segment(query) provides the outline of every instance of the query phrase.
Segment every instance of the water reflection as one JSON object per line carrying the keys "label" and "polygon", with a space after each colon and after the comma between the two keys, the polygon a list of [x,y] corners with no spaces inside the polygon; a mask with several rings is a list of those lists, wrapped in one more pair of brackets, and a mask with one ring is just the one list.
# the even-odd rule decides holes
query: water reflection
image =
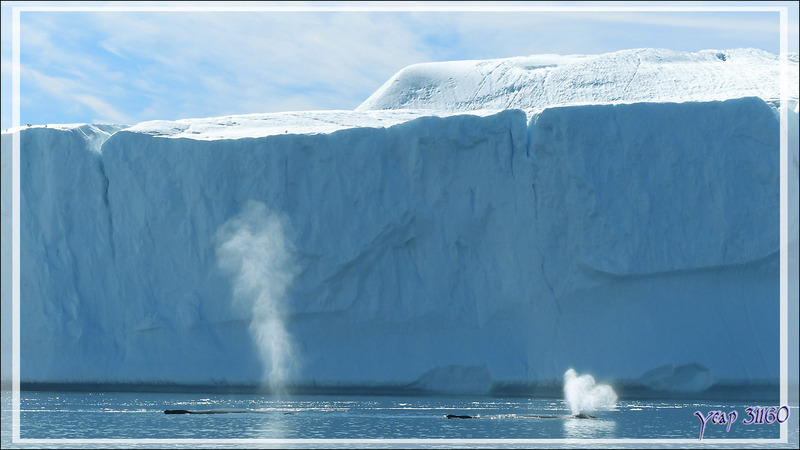
{"label": "water reflection", "polygon": [[288,430],[290,414],[273,410],[263,414],[254,415],[253,421],[248,434],[252,434],[254,438],[267,439],[280,439],[288,437],[289,428]]}
{"label": "water reflection", "polygon": [[[598,419],[578,419],[563,416],[567,411],[562,402],[523,399],[474,401],[462,398],[420,397],[271,396],[161,393],[123,393],[39,392],[23,391],[21,395],[20,431],[23,438],[40,439],[114,439],[116,447],[131,447],[130,439],[315,439],[386,439],[390,438],[429,439],[565,439],[584,442],[595,439],[690,439],[695,443],[699,432],[699,422],[693,414],[697,410],[705,411],[719,409],[744,411],[744,404],[652,402],[622,402],[614,412],[598,413]],[[776,439],[780,431],[777,426],[740,426],[741,418],[729,432],[719,426],[705,431],[715,438],[742,439]],[[3,432],[2,448],[8,448],[11,417],[11,394],[4,391],[2,416]],[[164,409],[211,410],[228,410],[242,412],[238,414],[220,414],[164,415]],[[797,410],[793,407],[790,417],[789,442],[797,442]],[[481,417],[476,420],[449,420],[445,414],[464,414]],[[110,442],[95,447],[109,448]],[[763,443],[753,445],[764,449]]]}
{"label": "water reflection", "polygon": [[585,419],[569,418],[563,420],[563,429],[565,438],[583,439],[610,438],[615,438],[616,426],[616,421],[603,419]]}
{"label": "water reflection", "polygon": [[255,438],[266,439],[281,439],[293,437],[291,432],[292,424],[295,413],[302,410],[302,405],[279,398],[263,398],[259,401],[254,403],[254,408],[260,414],[254,414],[252,423],[247,428],[247,435]]}

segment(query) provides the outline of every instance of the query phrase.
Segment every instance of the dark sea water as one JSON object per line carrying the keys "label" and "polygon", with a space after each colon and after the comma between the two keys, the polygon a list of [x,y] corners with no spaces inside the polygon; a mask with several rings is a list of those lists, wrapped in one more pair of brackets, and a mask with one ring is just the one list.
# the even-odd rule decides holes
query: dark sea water
{"label": "dark sea water", "polygon": [[[706,417],[711,411],[722,411],[728,418],[733,410],[738,417],[730,425],[707,423],[702,445],[733,448],[796,447],[798,440],[797,406],[790,408],[786,434],[789,443],[780,443],[781,433],[779,423],[744,424],[748,419],[747,407],[780,405],[678,401],[620,401],[614,410],[591,412],[596,418],[574,419],[564,400],[527,398],[348,396],[294,396],[96,392],[40,392],[24,391],[20,393],[19,440],[12,442],[12,393],[5,391],[3,395],[2,426],[2,447],[108,448],[113,447],[294,447],[429,447],[452,448],[477,447],[618,447],[622,446],[695,447],[700,445],[701,420],[694,413],[699,410]],[[168,410],[181,409],[215,414],[163,414]],[[471,419],[447,419],[448,414],[475,417]]]}

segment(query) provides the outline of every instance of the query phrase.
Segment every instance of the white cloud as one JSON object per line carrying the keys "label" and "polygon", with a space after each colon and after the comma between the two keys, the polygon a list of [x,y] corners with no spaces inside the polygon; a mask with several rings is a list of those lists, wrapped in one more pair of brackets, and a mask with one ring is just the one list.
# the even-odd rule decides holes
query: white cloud
{"label": "white cloud", "polygon": [[124,60],[136,61],[140,66],[135,78],[126,81],[149,94],[181,93],[178,103],[196,105],[222,101],[262,106],[259,111],[245,110],[240,112],[269,112],[292,103],[288,99],[297,99],[299,91],[306,91],[309,95],[297,105],[315,109],[339,109],[354,108],[391,75],[406,65],[428,59],[417,36],[389,15],[334,13],[311,14],[307,13],[106,13],[91,16],[90,20],[101,36],[100,47]]}
{"label": "white cloud", "polygon": [[[125,124],[130,124],[134,123],[133,119],[127,114],[112,106],[101,98],[103,93],[87,87],[83,84],[70,79],[46,75],[36,70],[22,66],[20,76],[25,78],[25,83],[31,83],[33,92],[43,92],[60,103],[73,109],[80,106],[87,108],[91,113],[91,118],[86,121],[111,122]],[[28,101],[29,106],[34,102]],[[42,95],[37,93],[36,97]]]}
{"label": "white cloud", "polygon": [[[133,121],[305,109],[348,109],[356,107],[393,74],[409,64],[447,59],[481,59],[545,53],[594,53],[646,46],[665,46],[658,42],[673,42],[689,46],[686,36],[692,29],[714,34],[722,43],[730,33],[742,37],[769,34],[769,21],[744,19],[732,13],[713,21],[688,15],[621,13],[530,13],[380,12],[358,13],[332,12],[66,12],[58,13],[26,13],[23,17],[23,63],[43,76],[75,83],[59,95],[42,87],[37,95],[46,103],[46,95],[64,102],[68,95],[91,111],[127,117]],[[686,31],[654,37],[635,33],[640,26]],[[7,52],[6,25],[2,49]],[[26,111],[35,114],[34,106],[26,106]],[[513,1],[505,6],[521,5]],[[291,2],[286,6],[302,6]]]}
{"label": "white cloud", "polygon": [[102,122],[106,121],[121,124],[131,124],[135,122],[128,115],[121,112],[101,99],[92,95],[86,94],[77,94],[72,97],[77,101],[91,109],[95,114],[95,115],[91,122]]}

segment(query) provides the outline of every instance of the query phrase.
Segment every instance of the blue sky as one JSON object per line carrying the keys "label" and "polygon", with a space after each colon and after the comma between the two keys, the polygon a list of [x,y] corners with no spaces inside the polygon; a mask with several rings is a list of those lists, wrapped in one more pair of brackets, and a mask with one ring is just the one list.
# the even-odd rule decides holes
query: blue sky
{"label": "blue sky", "polygon": [[[459,7],[514,7],[537,6],[580,7],[743,7],[789,6],[789,52],[798,52],[798,2],[468,2],[416,3],[182,2],[2,2],[2,129],[11,127],[12,60],[11,7],[73,7],[132,6],[134,11],[23,11],[20,16],[21,124],[100,122],[134,124],[140,121],[268,112],[321,109],[353,109],[396,72],[409,64],[434,61],[497,58],[546,53],[593,54],[632,48],[653,47],[687,51],[752,47],[779,53],[779,17],[778,12],[726,11],[549,11],[525,12],[457,11]],[[443,6],[445,11],[298,12],[282,11],[147,12],[147,6],[229,7],[242,6],[315,7],[348,6],[398,7]]]}

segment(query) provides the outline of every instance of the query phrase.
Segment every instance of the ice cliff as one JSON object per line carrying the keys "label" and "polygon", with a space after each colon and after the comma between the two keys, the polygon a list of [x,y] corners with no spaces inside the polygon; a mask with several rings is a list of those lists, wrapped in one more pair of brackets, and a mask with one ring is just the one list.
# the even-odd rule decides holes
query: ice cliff
{"label": "ice cliff", "polygon": [[[21,140],[21,333],[22,383],[73,383],[281,387],[301,391],[389,389],[452,393],[541,393],[558,385],[567,367],[587,371],[633,395],[664,392],[707,396],[722,388],[756,393],[773,392],[779,378],[779,124],[770,83],[752,83],[770,91],[710,100],[698,88],[679,94],[682,102],[659,98],[660,83],[646,102],[602,97],[610,85],[620,86],[611,63],[592,105],[487,104],[468,113],[442,106],[437,112],[402,109],[286,113],[148,122],[127,128],[101,125],[31,127],[17,131]],[[10,132],[3,133],[3,308],[10,300]],[[797,93],[790,113],[790,188],[797,199]],[[667,70],[680,56],[672,52],[640,51],[621,54],[647,56],[652,74],[658,54]],[[790,217],[791,258],[797,259],[797,212]],[[727,61],[705,52],[701,64],[734,61],[741,51],[729,51]],[[9,327],[3,310],[3,355],[7,357]],[[456,86],[467,71],[452,71]],[[518,99],[528,95],[524,89],[508,91]],[[589,57],[564,57],[558,61],[588,61]],[[641,95],[647,86],[621,89]]]}

